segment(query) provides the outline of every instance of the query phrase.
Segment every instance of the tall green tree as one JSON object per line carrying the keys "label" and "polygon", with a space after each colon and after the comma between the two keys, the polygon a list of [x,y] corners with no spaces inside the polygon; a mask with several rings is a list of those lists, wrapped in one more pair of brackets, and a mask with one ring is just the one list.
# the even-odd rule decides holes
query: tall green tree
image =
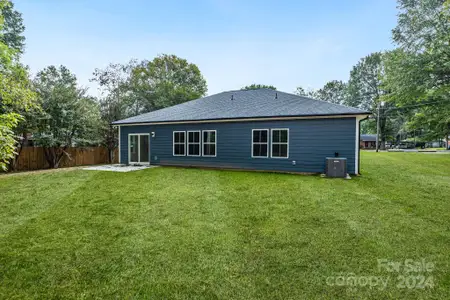
{"label": "tall green tree", "polygon": [[375,52],[361,59],[352,69],[350,73],[350,78],[348,84],[348,89],[349,97],[346,104],[353,107],[358,107],[365,110],[374,110],[380,100],[380,96],[384,93],[381,87],[381,80],[383,68],[382,61],[382,54],[379,52]]}
{"label": "tall green tree", "polygon": [[206,82],[199,69],[196,65],[174,55],[163,54],[155,58],[151,61],[143,61],[133,68],[132,74],[128,86],[129,91],[128,95],[130,107],[132,107],[134,115],[151,111],[178,104],[204,96],[207,91],[207,87]]}
{"label": "tall green tree", "polygon": [[439,35],[447,35],[450,30],[450,23],[448,17],[448,7],[450,2],[445,0],[397,0],[397,7],[399,11],[396,27],[392,30],[392,36],[395,43],[400,46],[403,50],[414,53],[421,52],[435,42]]}
{"label": "tall green tree", "polygon": [[[30,84],[27,71],[23,66],[17,63],[8,56],[8,50],[6,45],[0,53],[1,66],[0,75],[0,169],[6,170],[10,160],[14,158],[17,142],[16,128],[25,120],[24,116],[31,110],[36,109],[35,97]],[[0,47],[5,46],[0,43]]]}
{"label": "tall green tree", "polygon": [[391,126],[386,113],[389,108],[387,103],[379,110],[378,109],[382,101],[381,96],[386,93],[381,84],[381,81],[384,73],[383,56],[382,52],[375,52],[361,59],[352,69],[350,73],[350,78],[348,84],[348,95],[345,104],[352,107],[355,107],[372,112],[374,119],[372,120],[366,121],[365,128],[371,129],[375,127],[374,131],[376,132],[376,120],[380,114],[379,119],[381,148],[383,149],[386,141],[388,137],[396,134]]}
{"label": "tall green tree", "polygon": [[[27,70],[19,64],[20,55],[23,54],[25,46],[25,37],[23,33],[25,29],[21,13],[15,10],[13,2],[6,1],[1,13],[3,21],[3,26],[0,31],[0,41],[8,47],[13,55],[14,64],[17,69],[25,69],[23,78],[18,77],[26,86],[26,88],[30,90],[30,81],[28,77]],[[16,144],[14,158],[9,161],[9,169],[14,170],[19,156],[25,142],[26,143],[28,135],[31,129],[35,113],[39,111],[35,104],[31,109],[25,108],[20,108],[16,107],[14,111],[21,116],[13,130],[15,136]]]}
{"label": "tall green tree", "polygon": [[100,132],[103,145],[108,149],[110,162],[114,162],[114,151],[118,144],[118,130],[110,123],[129,116],[128,103],[132,94],[129,88],[129,83],[131,75],[131,72],[136,65],[136,61],[131,60],[128,64],[109,64],[105,69],[95,69],[91,80],[98,83],[101,91],[101,95],[99,102],[101,117],[102,123],[101,121]]}
{"label": "tall green tree", "polygon": [[342,105],[348,102],[348,91],[347,84],[341,81],[337,80],[333,80],[328,82],[320,89],[316,91],[316,95],[317,99],[325,101],[336,104],[340,104]]}
{"label": "tall green tree", "polygon": [[9,171],[14,171],[16,170],[20,155],[24,147],[26,147],[29,141],[30,136],[36,131],[39,121],[42,116],[42,112],[40,106],[35,104],[31,108],[24,110],[20,111],[21,118],[17,125],[13,130],[16,142],[14,157],[10,159],[8,163],[8,167]]}
{"label": "tall green tree", "polygon": [[98,130],[100,123],[100,111],[97,102],[92,98],[86,95],[86,90],[78,87],[76,76],[63,66],[58,67],[50,66],[37,73],[34,83],[42,109],[44,114],[39,123],[37,131],[34,135],[36,143],[44,147],[44,151],[47,162],[51,168],[57,168],[64,156],[70,157],[66,150],[73,145],[81,146],[95,144],[99,144],[99,135]]}
{"label": "tall green tree", "polygon": [[383,84],[390,92],[384,99],[409,112],[411,116],[408,121],[409,130],[419,130],[425,132],[428,139],[436,139],[447,138],[450,133],[450,44],[450,1],[426,0],[409,1],[405,0],[398,0],[398,6],[400,10],[397,26],[393,31],[393,40],[401,47],[384,58],[386,69]]}
{"label": "tall green tree", "polygon": [[14,4],[10,1],[3,1],[3,6],[1,9],[1,14],[3,21],[3,25],[0,31],[0,41],[7,46],[17,54],[21,54],[24,52],[25,44],[25,37],[23,34],[25,27],[23,24],[22,14],[14,9]]}
{"label": "tall green tree", "polygon": [[295,94],[302,96],[309,97],[316,99],[325,101],[336,104],[345,104],[347,99],[348,92],[347,83],[337,80],[333,80],[328,82],[321,88],[317,90],[310,88],[306,90],[302,87],[297,87]]}
{"label": "tall green tree", "polygon": [[271,85],[257,84],[253,84],[246,86],[240,89],[243,90],[249,90],[264,89],[268,89],[277,90],[277,88],[276,87]]}
{"label": "tall green tree", "polygon": [[317,98],[317,94],[315,90],[311,88],[309,88],[305,90],[303,87],[299,86],[300,87],[297,87],[294,93],[297,95],[307,97],[313,98]]}
{"label": "tall green tree", "polygon": [[11,47],[4,42],[9,42],[9,38],[5,36],[8,32],[5,26],[5,18],[11,10],[12,2],[5,0],[0,0],[0,169],[6,170],[10,160],[14,158],[17,140],[14,130],[16,129],[20,121],[24,119],[22,114],[35,106],[35,98],[28,79],[28,71],[18,62],[18,50]]}

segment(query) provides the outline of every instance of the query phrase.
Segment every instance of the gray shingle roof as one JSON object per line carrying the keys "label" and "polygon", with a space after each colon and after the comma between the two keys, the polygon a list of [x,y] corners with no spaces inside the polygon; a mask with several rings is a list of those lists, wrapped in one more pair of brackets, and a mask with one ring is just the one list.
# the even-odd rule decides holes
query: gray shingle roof
{"label": "gray shingle roof", "polygon": [[170,107],[132,117],[114,122],[112,124],[123,124],[157,122],[188,121],[251,118],[294,116],[318,116],[337,115],[360,114],[368,114],[368,112],[355,108],[335,104],[310,98],[268,89],[260,89],[256,90],[241,90],[224,92],[190,101]]}
{"label": "gray shingle roof", "polygon": [[360,137],[361,141],[376,141],[376,134],[361,134]]}

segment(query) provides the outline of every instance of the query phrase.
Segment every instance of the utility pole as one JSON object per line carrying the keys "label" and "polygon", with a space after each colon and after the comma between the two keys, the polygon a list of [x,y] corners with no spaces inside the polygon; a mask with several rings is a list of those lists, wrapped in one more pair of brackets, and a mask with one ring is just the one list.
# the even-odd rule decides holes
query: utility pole
{"label": "utility pole", "polygon": [[380,110],[381,106],[384,106],[384,102],[382,101],[380,102],[378,102],[377,109],[377,126],[376,143],[376,152],[380,151],[379,150],[379,142],[380,124]]}

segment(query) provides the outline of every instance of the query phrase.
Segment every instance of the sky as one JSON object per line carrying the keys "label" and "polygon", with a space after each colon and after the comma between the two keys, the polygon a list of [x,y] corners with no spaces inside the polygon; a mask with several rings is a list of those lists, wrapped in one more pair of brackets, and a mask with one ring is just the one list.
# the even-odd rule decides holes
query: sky
{"label": "sky", "polygon": [[25,27],[26,49],[22,61],[29,66],[33,74],[49,65],[65,65],[76,75],[81,85],[89,88],[89,94],[98,95],[97,85],[89,81],[95,68],[104,68],[110,63],[127,63],[130,59],[149,60],[160,54],[174,54],[196,64],[207,81],[209,95],[223,91],[234,90],[253,83],[275,85],[279,91],[294,92],[297,86],[318,89],[331,80],[348,80],[351,68],[363,57],[373,52],[392,49],[391,31],[396,23],[396,4],[394,0],[309,0],[263,1],[227,0],[156,1],[120,0],[13,0],[17,10],[23,14]]}

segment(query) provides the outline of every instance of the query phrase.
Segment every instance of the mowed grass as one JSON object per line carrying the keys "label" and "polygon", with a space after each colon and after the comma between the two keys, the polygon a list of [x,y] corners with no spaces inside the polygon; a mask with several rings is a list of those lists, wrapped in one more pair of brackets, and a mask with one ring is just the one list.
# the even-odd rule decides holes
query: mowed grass
{"label": "mowed grass", "polygon": [[[127,173],[75,170],[12,176],[0,176],[0,298],[45,298],[184,299],[355,299],[418,298],[450,299],[450,155],[411,153],[362,153],[362,176],[351,180],[325,179],[315,176],[173,168],[157,168]],[[433,271],[407,274],[379,269],[377,259],[401,262],[406,259],[421,260],[434,263]],[[327,279],[352,273],[356,276],[378,276],[389,280],[387,287],[353,286],[327,284]],[[399,287],[398,275],[433,276],[434,287],[408,289]]]}

